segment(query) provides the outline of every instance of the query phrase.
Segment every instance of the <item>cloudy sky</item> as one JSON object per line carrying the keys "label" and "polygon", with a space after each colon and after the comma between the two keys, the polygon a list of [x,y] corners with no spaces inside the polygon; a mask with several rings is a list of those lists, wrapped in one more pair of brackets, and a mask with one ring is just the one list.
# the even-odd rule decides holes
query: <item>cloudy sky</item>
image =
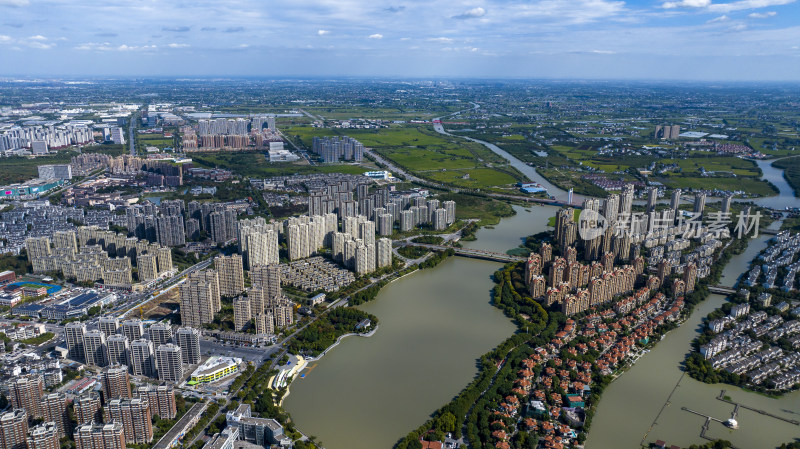
{"label": "cloudy sky", "polygon": [[0,0],[0,76],[220,76],[309,77],[362,76],[427,77],[656,79],[719,80],[800,80],[800,4],[794,0],[427,0],[172,0]]}

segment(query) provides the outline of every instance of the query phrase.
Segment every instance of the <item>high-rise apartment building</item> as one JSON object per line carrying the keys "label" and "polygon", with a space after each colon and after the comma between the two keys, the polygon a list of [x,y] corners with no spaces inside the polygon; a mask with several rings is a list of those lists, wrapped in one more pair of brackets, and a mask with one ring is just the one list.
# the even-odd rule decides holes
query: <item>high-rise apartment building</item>
{"label": "high-rise apartment building", "polygon": [[179,346],[169,343],[158,347],[156,351],[156,357],[158,369],[158,376],[159,380],[173,383],[181,381],[183,377],[183,369],[182,352]]}
{"label": "high-rise apartment building", "polygon": [[704,210],[706,199],[706,194],[702,192],[695,193],[694,209],[693,210],[695,214],[702,214]]}
{"label": "high-rise apartment building", "polygon": [[274,334],[274,317],[271,311],[267,312],[254,314],[253,319],[255,323],[256,333],[259,334],[266,334],[270,335]]}
{"label": "high-rise apartment building", "polygon": [[442,202],[442,207],[446,210],[447,214],[447,221],[448,225],[454,223],[456,218],[456,205],[455,201],[450,200]]}
{"label": "high-rise apartment building", "polygon": [[119,319],[115,317],[101,317],[98,322],[98,326],[100,331],[104,333],[108,337],[117,334],[118,330],[120,326]]}
{"label": "high-rise apartment building", "polygon": [[154,280],[159,277],[157,258],[157,254],[146,253],[137,255],[137,265],[139,280],[141,282],[146,282]]}
{"label": "high-rise apartment building", "polygon": [[74,398],[73,402],[74,414],[77,424],[81,425],[93,422],[101,422],[102,418],[101,413],[101,401],[99,396],[95,393],[91,393]]}
{"label": "high-rise apartment building", "polygon": [[281,275],[280,266],[276,264],[274,265],[267,265],[257,266],[251,269],[250,274],[251,281],[254,288],[260,288],[263,292],[266,299],[274,299],[282,295],[281,282]]}
{"label": "high-rise apartment building", "polygon": [[38,374],[26,374],[11,378],[6,385],[8,397],[13,409],[22,409],[31,417],[41,417],[40,402],[44,389],[44,382],[42,376]]}
{"label": "high-rise apartment building", "polygon": [[88,423],[78,426],[74,433],[74,437],[76,445],[76,449],[126,449],[126,439],[123,424],[120,420],[107,424],[100,424]]}
{"label": "high-rise apartment building", "polygon": [[680,204],[681,195],[682,193],[681,189],[674,189],[672,192],[670,199],[670,209],[676,210],[679,208]]}
{"label": "high-rise apartment building", "polygon": [[180,310],[182,322],[185,326],[200,327],[206,323],[212,323],[215,314],[221,309],[219,281],[217,272],[214,270],[204,270],[190,274],[187,280],[180,288]]}
{"label": "high-rise apartment building", "polygon": [[148,332],[150,339],[153,343],[155,347],[164,344],[171,343],[173,338],[172,326],[168,323],[155,323],[148,328]]}
{"label": "high-rise apartment building", "polygon": [[242,257],[235,254],[230,256],[217,256],[214,261],[215,268],[218,274],[219,280],[219,287],[220,295],[230,297],[240,294],[244,291],[244,275]]}
{"label": "high-rise apartment building", "polygon": [[159,275],[161,275],[164,273],[172,271],[174,268],[172,258],[172,252],[170,248],[165,247],[161,247],[156,251],[157,257],[157,263]]}
{"label": "high-rise apartment building", "polygon": [[143,376],[154,377],[155,372],[154,353],[153,343],[148,340],[141,339],[132,342],[130,346],[130,369],[132,374]]}
{"label": "high-rise apartment building", "polygon": [[130,361],[129,356],[130,351],[128,338],[126,336],[119,334],[115,334],[108,337],[106,341],[108,352],[108,361],[109,365],[128,365]]}
{"label": "high-rise apartment building", "polygon": [[167,215],[165,216],[160,216],[156,218],[156,239],[159,245],[166,247],[180,246],[185,244],[185,232],[183,216],[181,215]]}
{"label": "high-rise apartment building", "polygon": [[0,446],[3,449],[27,449],[28,419],[27,413],[22,409],[15,408],[0,415]]}
{"label": "high-rise apartment building", "polygon": [[116,399],[112,400],[107,403],[107,414],[110,420],[121,422],[124,429],[124,435],[126,443],[139,444],[145,444],[151,442],[153,438],[152,420],[150,408],[147,398],[134,398],[132,399]]}
{"label": "high-rise apartment building", "polygon": [[183,364],[191,365],[199,363],[201,358],[200,345],[200,331],[197,329],[189,327],[182,327],[177,330],[175,337],[177,344],[181,349],[182,357]]}
{"label": "high-rise apartment building", "polygon": [[144,326],[141,320],[137,319],[130,319],[122,322],[120,328],[120,333],[128,338],[128,341],[131,342],[141,339],[144,335]]}
{"label": "high-rise apartment building", "polygon": [[45,421],[29,430],[27,440],[27,449],[60,449],[60,439],[63,435],[60,430],[54,422]]}
{"label": "high-rise apartment building", "polygon": [[256,266],[260,265],[279,264],[279,255],[278,232],[274,230],[264,230],[263,232],[255,231],[246,233],[247,250],[244,253],[247,260],[248,267],[252,270]]}
{"label": "high-rise apartment building", "polygon": [[75,322],[71,322],[66,325],[64,330],[66,346],[68,350],[68,357],[73,360],[81,362],[85,362],[84,336],[86,333],[86,327],[83,323]]}
{"label": "high-rise apartment building", "polygon": [[146,398],[151,410],[151,414],[157,415],[162,419],[172,419],[176,417],[177,413],[175,395],[173,387],[167,385],[155,386],[149,385],[138,387],[136,391],[136,396],[140,398]]}
{"label": "high-rise apartment building", "polygon": [[70,426],[71,422],[69,418],[67,408],[68,404],[66,395],[63,393],[56,392],[45,395],[41,397],[39,405],[41,416],[45,422],[51,422],[56,425],[59,439],[70,434],[71,430]]}
{"label": "high-rise apartment building", "polygon": [[249,297],[238,297],[233,300],[234,324],[234,330],[241,331],[246,328],[252,318],[251,303]]}
{"label": "high-rise apartment building", "polygon": [[385,238],[379,238],[376,242],[376,264],[377,268],[381,268],[393,265],[392,264],[392,243],[391,239]]}
{"label": "high-rise apartment building", "polygon": [[102,367],[108,365],[108,350],[106,342],[106,337],[104,333],[98,330],[93,330],[86,333],[84,337],[85,363],[90,366],[97,366]]}
{"label": "high-rise apartment building", "polygon": [[130,383],[127,366],[121,365],[107,367],[103,370],[100,379],[105,400],[124,398],[131,398],[131,394]]}

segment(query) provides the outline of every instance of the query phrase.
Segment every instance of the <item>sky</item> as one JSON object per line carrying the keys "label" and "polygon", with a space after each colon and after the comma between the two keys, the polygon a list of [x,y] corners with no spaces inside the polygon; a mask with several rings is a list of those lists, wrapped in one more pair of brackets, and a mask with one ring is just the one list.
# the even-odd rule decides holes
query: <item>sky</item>
{"label": "sky", "polygon": [[163,0],[0,0],[0,76],[66,77],[147,76],[204,77],[340,77],[624,79],[744,81],[800,81],[800,3],[795,0],[426,0]]}

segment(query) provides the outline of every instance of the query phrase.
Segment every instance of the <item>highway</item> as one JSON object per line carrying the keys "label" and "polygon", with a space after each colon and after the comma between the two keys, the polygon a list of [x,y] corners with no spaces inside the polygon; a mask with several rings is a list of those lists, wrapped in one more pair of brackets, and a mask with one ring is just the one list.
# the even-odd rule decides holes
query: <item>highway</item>
{"label": "highway", "polygon": [[137,154],[135,143],[135,131],[136,127],[135,124],[138,119],[138,111],[132,114],[129,125],[129,147],[131,156],[136,156]]}

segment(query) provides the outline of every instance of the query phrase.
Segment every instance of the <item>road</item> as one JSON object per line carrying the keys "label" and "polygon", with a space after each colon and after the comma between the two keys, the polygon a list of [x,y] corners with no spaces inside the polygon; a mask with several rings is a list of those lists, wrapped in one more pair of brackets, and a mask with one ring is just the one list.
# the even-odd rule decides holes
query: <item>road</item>
{"label": "road", "polygon": [[76,187],[96,178],[108,170],[104,168],[86,177],[77,184],[73,185],[67,185],[58,189],[52,191],[45,195],[44,196],[46,199],[56,194],[60,193],[73,187]]}
{"label": "road", "polygon": [[[206,268],[213,263],[213,257],[202,261],[167,279],[159,282],[146,291],[135,296],[130,300],[112,309],[112,313],[128,308],[125,312],[120,315],[121,319],[127,316],[130,312],[152,300],[159,295],[152,294],[155,292],[161,293],[162,290],[166,291],[176,287],[183,282],[184,277],[192,273]],[[146,300],[139,302],[138,299],[147,296]]]}
{"label": "road", "polygon": [[129,125],[129,147],[131,156],[136,156],[137,154],[135,143],[135,130],[136,126],[135,126],[137,119],[138,121],[138,117],[139,111],[132,113]]}

